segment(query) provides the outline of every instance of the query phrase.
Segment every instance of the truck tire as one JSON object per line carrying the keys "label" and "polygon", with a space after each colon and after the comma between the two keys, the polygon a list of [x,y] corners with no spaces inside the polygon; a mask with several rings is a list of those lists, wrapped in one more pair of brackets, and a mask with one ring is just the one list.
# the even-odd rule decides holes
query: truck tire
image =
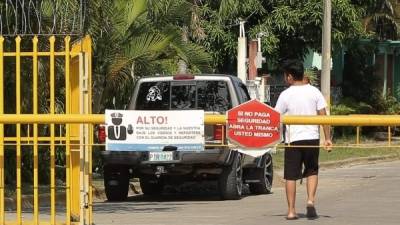
{"label": "truck tire", "polygon": [[233,163],[231,165],[224,168],[222,173],[219,178],[219,187],[220,195],[223,200],[236,200],[240,199],[242,195],[243,181],[243,177],[242,158],[240,153],[237,153],[234,157]]}
{"label": "truck tire", "polygon": [[104,183],[106,196],[108,201],[123,201],[127,199],[129,187],[129,169],[123,166],[113,165],[107,165],[105,166],[104,167]]}
{"label": "truck tire", "polygon": [[252,194],[267,194],[271,193],[273,178],[273,163],[271,155],[268,154],[266,157],[265,163],[262,168],[260,168],[254,169],[254,177],[261,181],[258,183],[250,183],[249,185],[249,189]]}
{"label": "truck tire", "polygon": [[164,185],[163,181],[153,176],[142,176],[144,177],[140,177],[140,186],[143,194],[151,196],[152,195],[159,195],[162,193],[164,186]]}

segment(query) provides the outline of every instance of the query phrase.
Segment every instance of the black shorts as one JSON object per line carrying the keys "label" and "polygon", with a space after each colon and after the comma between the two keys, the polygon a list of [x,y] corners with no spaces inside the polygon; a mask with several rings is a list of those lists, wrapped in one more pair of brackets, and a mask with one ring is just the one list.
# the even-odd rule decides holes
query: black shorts
{"label": "black shorts", "polygon": [[[292,142],[291,141],[290,145],[297,146],[302,146],[300,145],[309,146],[317,146],[315,147],[285,147],[284,160],[284,179],[289,180],[296,180],[313,175],[318,175],[319,165],[319,140],[318,139],[314,140],[304,140]],[[303,173],[301,170],[304,163],[304,168]]]}

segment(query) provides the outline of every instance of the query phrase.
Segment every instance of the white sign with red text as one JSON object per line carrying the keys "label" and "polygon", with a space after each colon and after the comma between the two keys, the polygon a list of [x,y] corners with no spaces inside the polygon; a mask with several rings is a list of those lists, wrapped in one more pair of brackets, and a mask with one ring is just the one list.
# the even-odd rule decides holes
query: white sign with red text
{"label": "white sign with red text", "polygon": [[200,151],[204,150],[204,111],[200,110],[160,111],[122,110],[106,110],[106,133],[107,137],[106,142],[106,150],[119,151],[161,151],[167,146],[174,148],[176,147],[178,151]]}

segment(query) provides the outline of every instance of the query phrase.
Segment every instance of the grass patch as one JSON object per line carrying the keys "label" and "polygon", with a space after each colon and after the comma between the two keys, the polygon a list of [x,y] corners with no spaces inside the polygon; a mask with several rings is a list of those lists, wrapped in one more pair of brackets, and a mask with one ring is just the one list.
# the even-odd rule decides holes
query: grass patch
{"label": "grass patch", "polygon": [[[397,155],[400,159],[400,146],[399,148],[400,142],[392,143],[392,145],[396,145],[396,147],[382,147],[383,145],[387,145],[387,142],[378,142],[370,140],[365,140],[367,141],[362,141],[363,146],[336,147],[329,153],[321,148],[320,153],[320,163],[338,161],[357,158],[368,157],[377,157],[382,156]],[[274,167],[277,169],[282,169],[284,160],[284,152],[283,148],[278,148],[277,152],[273,156]],[[342,146],[352,144],[356,142],[352,139],[347,138],[345,139],[341,139],[333,142],[335,145]]]}

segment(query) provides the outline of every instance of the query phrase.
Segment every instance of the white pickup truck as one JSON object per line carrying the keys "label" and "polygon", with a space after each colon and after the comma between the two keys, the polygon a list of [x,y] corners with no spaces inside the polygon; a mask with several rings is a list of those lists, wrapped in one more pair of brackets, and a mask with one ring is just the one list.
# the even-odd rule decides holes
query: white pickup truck
{"label": "white pickup truck", "polygon": [[[164,160],[151,160],[151,152],[145,151],[118,151],[110,149],[101,152],[104,165],[104,180],[106,196],[111,201],[121,201],[127,198],[130,178],[139,178],[142,191],[145,195],[154,195],[162,193],[165,184],[178,184],[186,181],[217,180],[220,194],[222,199],[241,199],[243,184],[248,182],[250,190],[253,194],[263,194],[270,193],[273,177],[272,156],[268,153],[256,158],[242,154],[234,149],[229,149],[228,145],[217,146],[227,140],[221,136],[226,134],[224,125],[205,125],[204,129],[205,139],[205,150],[196,152],[180,151],[172,146],[165,146],[164,151],[174,151],[173,158]],[[233,107],[250,100],[246,86],[236,77],[228,75],[177,75],[175,76],[150,77],[139,79],[132,95],[129,110],[203,110],[207,114],[224,114]],[[156,101],[148,101],[148,94],[155,95]]]}

